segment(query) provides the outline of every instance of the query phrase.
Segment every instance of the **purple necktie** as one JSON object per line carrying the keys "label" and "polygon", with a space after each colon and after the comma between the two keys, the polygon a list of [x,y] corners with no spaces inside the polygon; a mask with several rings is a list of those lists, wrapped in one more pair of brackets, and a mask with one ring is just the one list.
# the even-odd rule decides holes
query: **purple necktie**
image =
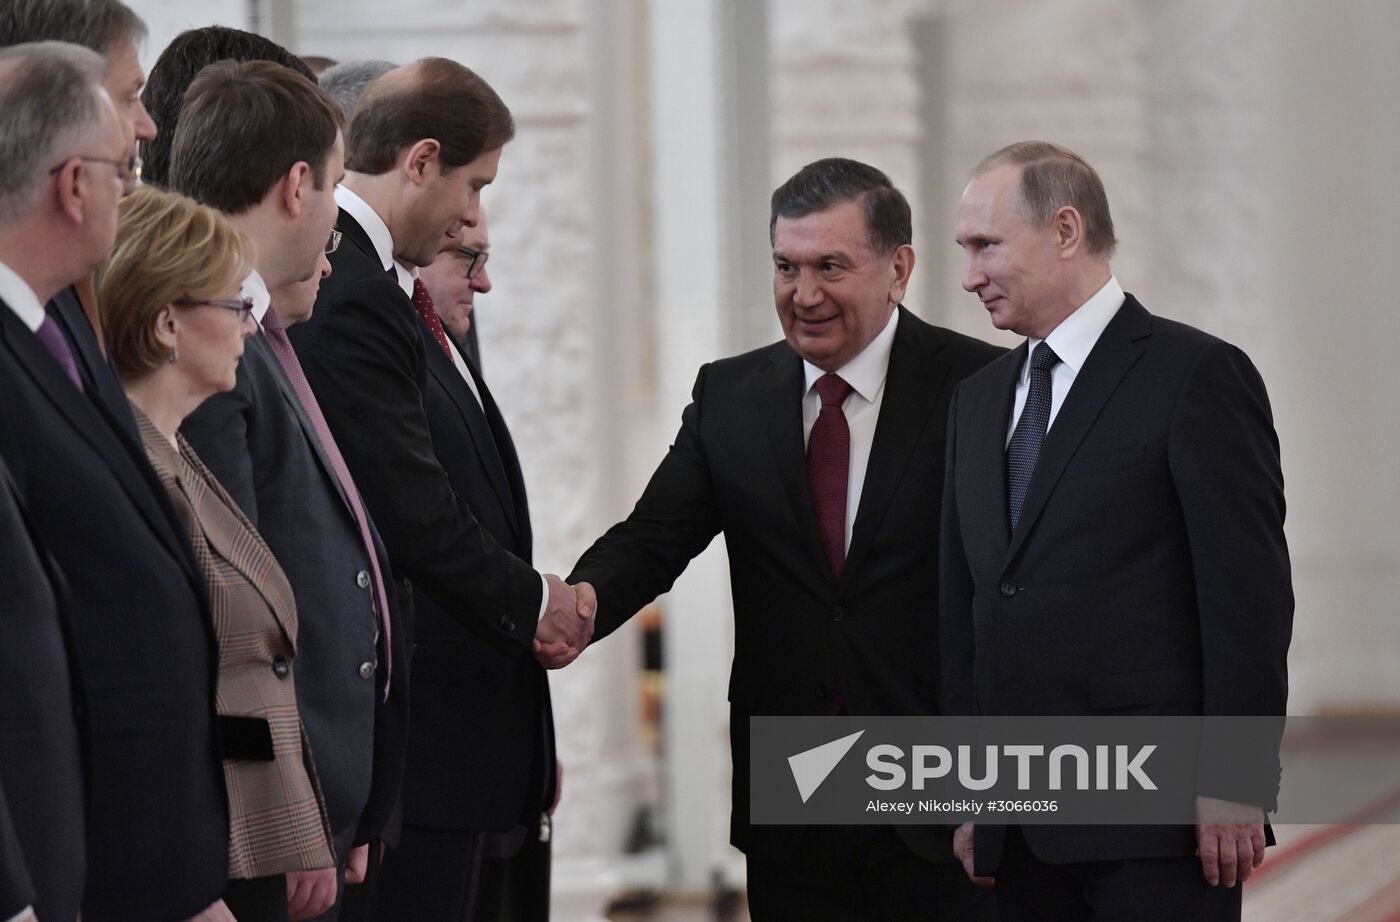
{"label": "purple necktie", "polygon": [[51,354],[79,390],[84,390],[74,357],[65,337],[52,317],[46,316],[36,332],[38,338]]}
{"label": "purple necktie", "polygon": [[291,344],[279,319],[273,310],[267,310],[262,321],[262,328],[309,418],[313,428],[349,501],[369,559],[373,578],[375,610],[379,617],[384,673],[383,696],[387,700],[392,666],[389,613],[382,575],[370,532],[367,518],[357,489]]}
{"label": "purple necktie", "polygon": [[841,405],[854,387],[833,372],[818,378],[814,385],[821,400],[820,412],[809,436],[807,455],[809,485],[825,554],[833,574],[839,579],[844,569],[846,521],[850,452],[850,431]]}

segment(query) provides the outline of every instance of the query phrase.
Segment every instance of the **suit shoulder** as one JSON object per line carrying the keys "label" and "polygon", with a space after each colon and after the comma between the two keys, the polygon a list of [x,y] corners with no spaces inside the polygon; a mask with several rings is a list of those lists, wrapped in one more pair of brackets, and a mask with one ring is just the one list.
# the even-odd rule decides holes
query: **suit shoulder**
{"label": "suit shoulder", "polygon": [[703,366],[704,373],[712,380],[732,380],[744,378],[773,364],[785,360],[791,360],[794,356],[793,350],[785,340],[781,340],[736,355],[714,360]]}

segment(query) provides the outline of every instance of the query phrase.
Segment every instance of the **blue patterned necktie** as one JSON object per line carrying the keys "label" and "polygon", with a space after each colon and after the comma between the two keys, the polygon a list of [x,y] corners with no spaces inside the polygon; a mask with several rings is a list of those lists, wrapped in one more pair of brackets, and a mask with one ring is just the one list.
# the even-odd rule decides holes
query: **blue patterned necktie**
{"label": "blue patterned necktie", "polygon": [[1060,359],[1046,342],[1042,342],[1035,349],[1030,362],[1028,396],[1007,449],[1008,498],[1011,528],[1013,532],[1018,528],[1022,507],[1049,423],[1052,400],[1051,372]]}

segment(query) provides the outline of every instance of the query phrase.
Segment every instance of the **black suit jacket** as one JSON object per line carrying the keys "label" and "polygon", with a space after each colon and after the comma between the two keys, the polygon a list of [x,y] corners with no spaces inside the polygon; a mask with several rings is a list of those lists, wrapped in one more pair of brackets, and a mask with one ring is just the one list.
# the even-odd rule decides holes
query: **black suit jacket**
{"label": "black suit jacket", "polygon": [[[503,831],[538,815],[550,805],[554,783],[553,723],[546,674],[528,649],[447,612],[429,596],[418,597],[413,658],[414,683],[403,807],[405,821],[417,825],[475,831]],[[491,393],[474,367],[470,369],[482,400],[479,404],[452,360],[430,339],[426,351],[428,377],[425,407],[435,452],[455,493],[502,547],[526,562],[531,560],[532,534],[525,488],[513,441]]]}
{"label": "black suit jacket", "polygon": [[107,356],[103,353],[74,287],[70,286],[59,293],[46,307],[46,313],[55,320],[70,346],[86,393],[105,410],[123,435],[129,438],[132,447],[136,448],[142,445],[134,417],[119,378]]}
{"label": "black suit jacket", "polygon": [[[1151,315],[1130,295],[1090,353],[1047,433],[1014,535],[1008,525],[1005,448],[1016,380],[1027,354],[1024,344],[961,385],[951,414],[941,562],[943,700],[951,713],[997,715],[1094,714],[1283,715],[1287,691],[1286,666],[1293,607],[1278,445],[1264,384],[1243,352],[1199,330]],[[1190,827],[1025,827],[1025,838],[1042,860],[1061,862],[1190,855],[1196,846]],[[1277,764],[1259,766],[1269,790],[1221,789],[1204,760],[1199,793],[1271,808],[1277,792]],[[1001,827],[978,826],[975,852],[979,868],[990,874],[1001,854]]]}
{"label": "black suit jacket", "polygon": [[37,542],[7,468],[0,460],[0,558],[7,572],[0,584],[0,621],[4,626],[4,642],[0,644],[0,917],[9,918],[32,904],[39,919],[73,919],[79,911],[85,871],[84,788],[81,752],[59,603],[65,584],[55,562]]}
{"label": "black suit jacket", "polygon": [[377,627],[369,559],[350,505],[312,424],[264,333],[260,330],[246,341],[234,391],[212,397],[184,421],[182,433],[264,538],[286,574],[296,596],[300,635],[296,666],[298,706],[310,740],[340,860],[351,845],[381,836],[401,782],[408,688],[395,589],[387,557],[371,522],[371,533],[390,600],[391,636],[396,652],[389,703],[381,703],[374,674],[361,676],[361,664],[375,663]]}
{"label": "black suit jacket", "polygon": [[[752,855],[784,849],[794,833],[778,827],[749,826],[749,717],[756,715],[818,715],[829,713],[835,689],[840,688],[849,714],[910,715],[937,714],[937,537],[948,402],[956,383],[1001,353],[999,348],[924,323],[901,307],[879,418],[842,578],[834,578],[823,554],[808,485],[801,406],[805,385],[802,359],[784,342],[702,367],[674,443],[629,517],[606,533],[584,554],[569,579],[592,582],[600,599],[595,642],[671,586],[690,561],[722,530],[726,537],[735,615],[735,652],[729,689],[734,790],[730,840]],[[925,838],[909,842],[929,857],[951,857],[946,838],[936,845]]]}
{"label": "black suit jacket", "polygon": [[528,651],[533,641],[542,594],[540,576],[525,562],[508,551],[475,519],[469,506],[454,492],[436,452],[424,408],[427,380],[424,334],[410,299],[384,269],[365,231],[342,209],[337,225],[345,238],[331,258],[333,274],[321,284],[312,319],[287,331],[339,446],[385,541],[395,573],[411,582],[415,596],[428,595],[455,618]]}
{"label": "black suit jacket", "polygon": [[53,555],[68,580],[71,602],[67,610],[89,741],[88,875],[82,916],[91,922],[115,919],[176,920],[191,916],[219,898],[227,878],[228,815],[214,721],[215,646],[206,593],[189,548],[148,465],[142,468],[99,405],[77,390],[39,340],[7,306],[0,306],[0,453],[9,467],[41,544]]}

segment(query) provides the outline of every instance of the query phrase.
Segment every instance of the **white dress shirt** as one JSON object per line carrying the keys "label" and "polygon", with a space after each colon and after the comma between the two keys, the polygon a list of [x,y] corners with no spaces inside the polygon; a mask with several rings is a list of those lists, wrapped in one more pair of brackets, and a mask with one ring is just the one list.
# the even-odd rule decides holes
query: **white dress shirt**
{"label": "white dress shirt", "polygon": [[0,261],[0,297],[31,331],[36,333],[47,316],[37,295],[25,280],[4,263]]}
{"label": "white dress shirt", "polygon": [[418,270],[406,267],[394,258],[394,248],[392,236],[386,224],[374,209],[358,195],[341,184],[335,188],[335,198],[338,206],[345,211],[365,230],[386,272],[392,267],[400,286],[411,299]]}
{"label": "white dress shirt", "polygon": [[[1044,340],[1061,360],[1053,367],[1051,378],[1052,398],[1047,430],[1051,427],[1078,373],[1099,338],[1124,302],[1125,295],[1115,277],[1111,276],[1104,286],[1057,326]],[[1028,341],[1027,355],[1018,378],[1013,409],[1006,437],[1007,446],[1028,398],[1030,358],[1042,340],[1032,337]]]}
{"label": "white dress shirt", "polygon": [[[386,272],[392,267],[401,288],[411,300],[415,281],[418,277],[418,270],[408,268],[394,258],[394,246],[392,236],[386,224],[372,206],[351,190],[339,184],[335,190],[335,198],[338,206],[345,211],[365,230]],[[450,346],[453,362],[465,379],[469,388],[480,405],[481,399],[474,381],[463,360],[454,347]],[[542,596],[537,620],[542,617],[548,605],[549,591],[547,582],[541,573]],[[438,348],[437,341],[428,335],[427,348]]]}
{"label": "white dress shirt", "polygon": [[256,269],[252,269],[242,282],[240,288],[241,297],[252,300],[253,304],[252,316],[260,327],[271,303],[270,293],[263,278]]}
{"label": "white dress shirt", "polygon": [[[850,450],[845,528],[845,546],[849,548],[881,406],[891,351],[899,316],[897,308],[881,332],[856,356],[835,372],[854,389],[841,406],[850,432]],[[821,400],[814,383],[827,372],[804,360],[806,390],[802,403],[802,408],[805,446],[821,410]]]}

